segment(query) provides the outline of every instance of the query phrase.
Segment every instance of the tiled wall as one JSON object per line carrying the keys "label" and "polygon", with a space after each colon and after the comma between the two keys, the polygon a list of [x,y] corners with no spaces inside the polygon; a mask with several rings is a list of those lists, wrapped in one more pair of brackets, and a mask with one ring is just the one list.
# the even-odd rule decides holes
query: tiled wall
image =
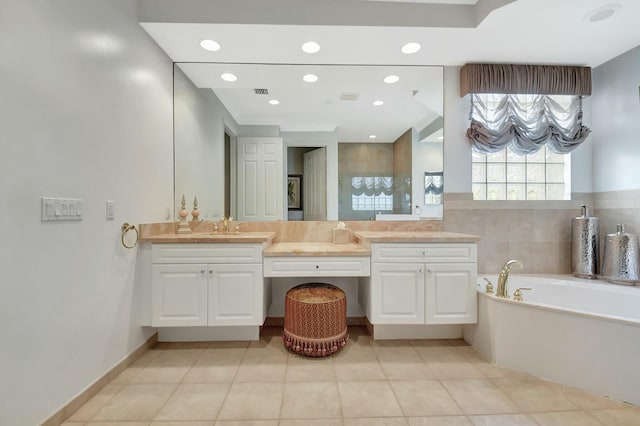
{"label": "tiled wall", "polygon": [[565,274],[571,272],[571,219],[580,215],[580,204],[592,204],[590,195],[574,194],[572,201],[550,201],[546,202],[530,201],[515,202],[511,201],[472,201],[471,194],[445,194],[444,231],[468,233],[482,236],[482,239],[478,244],[478,271],[482,273],[498,273],[503,264],[510,259],[519,259],[525,267],[515,273]]}
{"label": "tiled wall", "polygon": [[513,271],[519,273],[564,274],[571,273],[571,219],[580,215],[580,205],[585,204],[594,210],[590,214],[600,218],[601,253],[605,234],[615,232],[617,223],[625,223],[627,232],[640,233],[640,190],[632,190],[587,194],[572,194],[572,200],[568,201],[529,202],[495,201],[471,201],[471,194],[445,194],[445,205],[444,221],[445,231],[467,233],[479,235],[483,238],[478,244],[478,271],[486,273],[498,273],[502,265],[509,259],[519,259],[526,268]]}

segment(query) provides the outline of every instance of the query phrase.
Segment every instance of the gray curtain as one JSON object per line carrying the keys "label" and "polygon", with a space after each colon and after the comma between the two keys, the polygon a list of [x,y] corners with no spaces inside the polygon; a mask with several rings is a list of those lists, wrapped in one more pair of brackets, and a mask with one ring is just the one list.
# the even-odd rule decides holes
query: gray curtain
{"label": "gray curtain", "polygon": [[365,194],[368,196],[384,194],[389,195],[393,195],[393,177],[388,177],[377,176],[375,177],[352,177],[352,195],[360,195]]}
{"label": "gray curtain", "polygon": [[536,152],[546,144],[554,152],[563,154],[571,151],[581,144],[590,133],[590,129],[582,125],[582,100],[579,96],[528,95],[505,94],[471,94],[471,124],[467,132],[467,138],[477,152],[491,153],[503,150],[508,146],[517,154],[524,155]]}

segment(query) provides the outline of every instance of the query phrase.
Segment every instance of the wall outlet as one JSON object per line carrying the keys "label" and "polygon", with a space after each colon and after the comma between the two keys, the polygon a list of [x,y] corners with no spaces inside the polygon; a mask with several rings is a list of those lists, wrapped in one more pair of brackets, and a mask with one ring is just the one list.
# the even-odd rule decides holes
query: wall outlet
{"label": "wall outlet", "polygon": [[113,201],[106,201],[106,219],[109,220],[114,220],[115,218],[115,202]]}

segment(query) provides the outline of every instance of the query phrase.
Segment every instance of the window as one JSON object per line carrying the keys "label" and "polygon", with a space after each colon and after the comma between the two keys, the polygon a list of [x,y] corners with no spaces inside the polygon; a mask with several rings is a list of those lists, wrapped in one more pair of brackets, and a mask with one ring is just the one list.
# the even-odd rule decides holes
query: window
{"label": "window", "polygon": [[[472,98],[472,125],[468,134],[473,133],[472,188],[474,200],[557,200],[570,199],[570,156],[553,151],[567,152],[575,147],[568,148],[564,142],[571,143],[572,129],[581,128],[581,100],[579,96],[474,94]],[[584,138],[588,133],[588,129],[584,128]]]}
{"label": "window", "polygon": [[474,200],[557,200],[570,199],[570,156],[566,154],[558,154],[553,152],[547,147],[543,147],[537,153],[526,155],[515,154],[511,148],[493,153],[485,154],[474,151],[472,159],[472,191]]}
{"label": "window", "polygon": [[374,177],[353,177],[351,182],[352,186],[352,211],[393,211],[393,177],[378,176]]}

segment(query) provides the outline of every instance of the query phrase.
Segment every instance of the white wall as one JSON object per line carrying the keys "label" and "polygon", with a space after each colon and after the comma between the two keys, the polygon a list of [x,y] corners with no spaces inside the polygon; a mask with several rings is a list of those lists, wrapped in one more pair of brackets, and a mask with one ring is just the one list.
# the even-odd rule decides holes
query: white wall
{"label": "white wall", "polygon": [[[119,243],[122,222],[139,223],[165,220],[172,198],[172,71],[171,62],[137,24],[136,2],[129,0],[18,0],[0,2],[0,42],[1,62],[0,97],[0,341],[0,425],[33,425],[41,422],[145,341],[153,331],[139,327],[140,296],[135,285],[136,250],[125,250]],[[84,198],[84,221],[69,223],[40,223],[40,196]],[[116,220],[105,221],[105,200],[116,201]]]}
{"label": "white wall", "polygon": [[593,94],[592,98],[593,118],[592,136],[593,140],[593,191],[597,192],[636,189],[640,188],[640,147],[639,143],[640,127],[640,104],[639,97],[640,75],[640,47],[636,47],[622,55],[598,67],[593,70]]}
{"label": "white wall", "polygon": [[219,218],[224,215],[224,134],[226,126],[235,136],[239,131],[239,126],[211,89],[198,89],[177,66],[174,78],[174,91],[175,95],[174,108],[175,125],[174,129],[175,145],[175,204],[173,210],[177,219],[183,193],[186,199],[187,211],[191,214],[194,197],[198,196],[200,219],[211,220]]}

